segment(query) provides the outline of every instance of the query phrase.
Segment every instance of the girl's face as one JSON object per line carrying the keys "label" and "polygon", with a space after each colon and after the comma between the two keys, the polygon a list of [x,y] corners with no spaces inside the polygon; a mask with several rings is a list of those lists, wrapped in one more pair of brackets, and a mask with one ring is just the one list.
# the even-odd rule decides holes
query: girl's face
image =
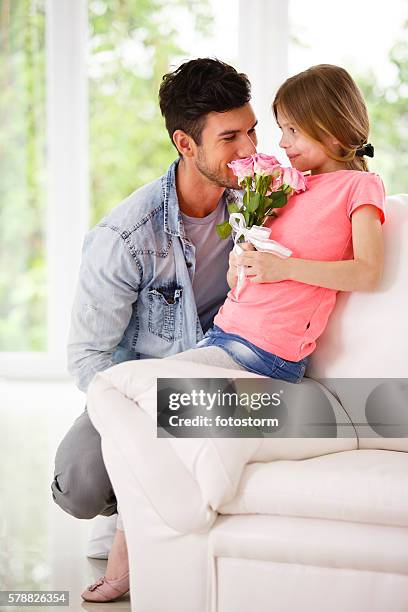
{"label": "girl's face", "polygon": [[[282,136],[279,144],[285,151],[293,167],[302,172],[311,171],[311,174],[319,174],[344,169],[345,167],[344,162],[339,162],[328,157],[322,145],[313,141],[302,132],[299,129],[285,114],[278,106],[277,113],[277,122],[282,132]],[[333,142],[334,146],[339,143]]]}

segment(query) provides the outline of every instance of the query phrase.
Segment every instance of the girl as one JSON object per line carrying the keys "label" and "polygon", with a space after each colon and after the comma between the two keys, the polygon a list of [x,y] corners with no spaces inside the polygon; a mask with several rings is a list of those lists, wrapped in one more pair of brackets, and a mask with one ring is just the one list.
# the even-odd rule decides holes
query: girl
{"label": "girl", "polygon": [[[367,291],[375,289],[381,277],[383,258],[381,225],[384,221],[384,188],[379,176],[369,172],[364,156],[373,154],[373,147],[367,143],[369,124],[365,103],[358,88],[348,73],[342,68],[330,65],[317,65],[289,79],[279,89],[273,103],[274,115],[283,134],[280,143],[296,170],[310,173],[307,179],[307,191],[291,197],[288,204],[279,211],[279,217],[271,222],[273,238],[293,250],[293,256],[283,260],[269,253],[249,252],[237,257],[231,253],[228,280],[232,290],[214,320],[215,324],[198,346],[219,346],[244,368],[257,373],[299,383],[305,370],[307,356],[312,353],[334,307],[337,291]],[[236,263],[248,266],[246,283],[237,302],[233,289],[236,282]],[[184,352],[178,359],[189,357]]]}
{"label": "girl", "polygon": [[[282,133],[280,144],[297,170],[309,173],[307,191],[291,197],[288,203],[270,223],[274,239],[292,250],[293,256],[283,260],[270,253],[249,251],[237,256],[231,253],[228,280],[231,289],[211,328],[196,348],[166,359],[193,361],[237,369],[245,369],[259,374],[292,382],[300,382],[304,374],[308,356],[312,353],[333,309],[338,291],[369,291],[375,289],[381,277],[383,258],[381,225],[384,221],[384,189],[380,178],[369,171],[364,156],[373,156],[373,148],[368,143],[369,122],[364,101],[358,88],[348,73],[342,68],[330,65],[317,65],[289,79],[279,88],[273,103],[274,114]],[[111,601],[129,589],[125,533],[118,529],[108,562],[107,575],[83,593],[83,598],[92,601]],[[247,276],[238,301],[234,292],[237,276],[237,265],[246,265]]]}

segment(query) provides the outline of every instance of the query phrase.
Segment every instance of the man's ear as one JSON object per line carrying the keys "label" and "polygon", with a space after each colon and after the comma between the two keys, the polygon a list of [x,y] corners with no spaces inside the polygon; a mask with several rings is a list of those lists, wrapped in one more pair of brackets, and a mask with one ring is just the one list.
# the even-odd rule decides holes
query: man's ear
{"label": "man's ear", "polygon": [[175,145],[180,154],[184,157],[193,157],[195,153],[196,149],[196,145],[192,137],[187,134],[181,130],[176,130],[173,134],[172,138]]}

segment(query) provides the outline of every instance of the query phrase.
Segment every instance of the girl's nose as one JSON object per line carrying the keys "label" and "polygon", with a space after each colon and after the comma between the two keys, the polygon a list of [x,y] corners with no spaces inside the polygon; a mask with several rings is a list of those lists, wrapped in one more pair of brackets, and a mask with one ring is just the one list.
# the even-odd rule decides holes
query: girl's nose
{"label": "girl's nose", "polygon": [[280,147],[285,149],[288,145],[287,140],[286,142],[285,137],[283,134],[279,142],[279,145]]}

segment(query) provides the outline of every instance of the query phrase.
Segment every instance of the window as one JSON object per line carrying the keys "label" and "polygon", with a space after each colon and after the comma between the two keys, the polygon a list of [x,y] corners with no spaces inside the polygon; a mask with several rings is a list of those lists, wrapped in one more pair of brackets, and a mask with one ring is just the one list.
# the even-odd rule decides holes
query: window
{"label": "window", "polygon": [[396,0],[387,4],[386,10],[376,11],[371,0],[344,0],[340,3],[333,3],[317,0],[312,5],[301,0],[290,0],[289,74],[294,74],[314,64],[323,63],[339,64],[348,70],[358,83],[366,99],[371,123],[370,141],[375,145],[375,158],[368,161],[370,169],[382,175],[388,194],[406,192],[407,187],[406,178],[408,174],[408,112],[407,107],[408,83],[408,3],[404,0]]}
{"label": "window", "polygon": [[187,0],[181,0],[172,4],[164,0],[142,3],[138,0],[123,2],[107,0],[90,0],[89,5],[89,95],[90,110],[91,224],[97,223],[106,213],[137,188],[155,179],[162,174],[177,155],[165,129],[158,105],[158,90],[163,74],[186,59],[197,56],[197,47],[206,55],[213,55],[213,48],[209,48],[208,34],[212,23],[212,6],[207,0],[202,0],[192,3]]}
{"label": "window", "polygon": [[1,2],[1,41],[0,56],[3,85],[0,107],[2,112],[1,133],[2,144],[1,203],[1,269],[0,376],[33,378],[65,375],[65,349],[70,312],[78,268],[83,234],[87,226],[87,186],[88,176],[87,153],[86,52],[86,0],[12,0]]}
{"label": "window", "polygon": [[45,9],[43,0],[1,2],[0,23],[0,75],[1,85],[0,108],[1,125],[0,142],[1,170],[0,193],[0,259],[1,263],[0,286],[0,351],[46,351],[46,248],[45,133],[46,129],[45,106]]}
{"label": "window", "polygon": [[159,0],[143,2],[132,0],[2,0],[0,14],[0,149],[1,163],[0,200],[0,376],[48,377],[65,374],[65,351],[71,308],[77,279],[83,239],[86,230],[137,187],[161,175],[176,153],[165,131],[156,100],[162,74],[187,59],[199,56],[217,56],[247,73],[253,85],[253,103],[259,119],[259,150],[281,156],[270,108],[275,89],[287,76],[317,62],[342,63],[357,79],[367,99],[372,120],[372,138],[377,154],[369,166],[383,175],[389,193],[406,190],[408,167],[408,126],[407,97],[408,51],[406,25],[408,6],[406,0],[396,0],[373,20],[371,0],[346,0],[336,5],[318,0],[312,5],[301,0],[254,0],[250,5],[244,0]]}

